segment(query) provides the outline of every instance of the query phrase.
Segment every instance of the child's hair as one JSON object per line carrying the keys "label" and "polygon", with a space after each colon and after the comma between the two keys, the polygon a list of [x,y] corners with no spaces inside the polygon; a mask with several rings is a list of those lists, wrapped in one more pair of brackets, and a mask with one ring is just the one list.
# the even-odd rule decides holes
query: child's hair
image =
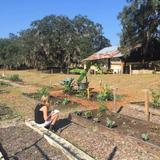
{"label": "child's hair", "polygon": [[40,104],[47,105],[45,106],[49,107],[49,100],[48,96],[44,96],[44,94],[41,98],[40,102],[42,103]]}

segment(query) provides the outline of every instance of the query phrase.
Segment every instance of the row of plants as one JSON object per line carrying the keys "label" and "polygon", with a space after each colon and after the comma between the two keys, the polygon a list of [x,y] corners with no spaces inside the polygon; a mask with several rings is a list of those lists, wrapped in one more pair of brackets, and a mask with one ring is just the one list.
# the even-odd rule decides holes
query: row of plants
{"label": "row of plants", "polygon": [[20,82],[24,81],[20,78],[19,74],[13,74],[7,77],[5,76],[1,76],[0,78],[3,79],[12,81],[16,82]]}
{"label": "row of plants", "polygon": [[[94,123],[95,122],[98,123],[102,120],[99,119],[102,117],[103,113],[107,112],[106,111],[106,107],[103,105],[101,105],[98,110],[97,115],[96,115],[94,119],[93,116],[93,115],[92,111],[84,111],[86,112],[76,111],[74,112],[76,115],[81,116],[87,119],[89,119],[93,118]],[[106,120],[106,127],[110,128],[111,129],[117,127],[117,126],[116,122],[111,119],[112,118],[107,117]],[[147,141],[149,140],[149,134],[146,132],[142,133],[141,136],[142,140]]]}
{"label": "row of plants", "polygon": [[[65,78],[64,80],[59,83],[63,86],[63,90],[65,94],[69,94],[82,96],[83,97],[87,97],[87,94],[86,89],[83,89],[79,88],[78,84],[75,80],[74,78]],[[103,91],[104,92],[98,93],[97,92],[96,99],[101,102],[102,101],[113,100],[113,93],[111,89],[109,89],[109,88],[106,84],[106,86]]]}

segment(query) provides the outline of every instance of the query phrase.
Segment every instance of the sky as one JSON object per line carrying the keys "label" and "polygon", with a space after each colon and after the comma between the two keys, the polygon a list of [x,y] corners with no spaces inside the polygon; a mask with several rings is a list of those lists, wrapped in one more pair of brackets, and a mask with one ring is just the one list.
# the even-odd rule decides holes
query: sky
{"label": "sky", "polygon": [[13,33],[16,34],[22,30],[29,28],[30,25],[32,21],[41,19],[46,16],[51,14],[58,15],[64,15],[70,17],[68,18],[72,18],[77,15],[87,16],[90,19],[96,23],[100,23],[103,27],[103,30],[104,36],[110,40],[112,45],[119,45],[119,37],[118,35],[121,31],[121,27],[120,22],[117,18],[118,13],[121,11],[126,4],[126,0],[0,0],[0,38],[4,38],[8,37],[9,33]]}

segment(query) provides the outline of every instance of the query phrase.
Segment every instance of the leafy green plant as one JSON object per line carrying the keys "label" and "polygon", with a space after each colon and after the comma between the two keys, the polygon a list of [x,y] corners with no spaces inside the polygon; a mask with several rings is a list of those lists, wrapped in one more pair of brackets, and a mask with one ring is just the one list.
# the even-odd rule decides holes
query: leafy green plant
{"label": "leafy green plant", "polygon": [[69,94],[73,93],[73,88],[72,83],[74,79],[75,78],[65,78],[64,80],[59,83],[64,87],[63,91],[65,92],[63,93],[69,93]]}
{"label": "leafy green plant", "polygon": [[84,117],[88,119],[91,118],[93,117],[91,116],[93,116],[91,111],[87,111],[85,112],[84,113]]}
{"label": "leafy green plant", "polygon": [[147,133],[142,133],[141,136],[144,141],[148,141],[149,139],[149,134]]}
{"label": "leafy green plant", "polygon": [[101,113],[105,112],[106,110],[106,109],[105,105],[101,104],[99,107],[98,111]]}
{"label": "leafy green plant", "polygon": [[12,81],[21,82],[22,82],[22,80],[19,76],[18,74],[14,74],[12,75],[8,78],[8,79]]}
{"label": "leafy green plant", "polygon": [[64,97],[62,104],[65,105],[69,103],[71,101],[69,99],[65,98]]}
{"label": "leafy green plant", "polygon": [[77,80],[78,83],[82,82],[83,80],[86,76],[87,75],[87,71],[83,69],[79,69],[77,68],[69,71],[71,72],[69,73],[73,73],[80,74],[79,78]]}
{"label": "leafy green plant", "polygon": [[113,93],[111,89],[109,89],[106,85],[106,89],[105,87],[104,92],[100,93],[97,95],[97,99],[100,101],[104,101],[108,100],[110,100],[108,101],[113,100]]}
{"label": "leafy green plant", "polygon": [[115,121],[113,121],[109,118],[107,118],[106,121],[107,124],[106,124],[108,128],[112,128],[115,127]]}
{"label": "leafy green plant", "polygon": [[158,91],[152,91],[153,105],[155,107],[160,107],[160,91],[156,90]]}

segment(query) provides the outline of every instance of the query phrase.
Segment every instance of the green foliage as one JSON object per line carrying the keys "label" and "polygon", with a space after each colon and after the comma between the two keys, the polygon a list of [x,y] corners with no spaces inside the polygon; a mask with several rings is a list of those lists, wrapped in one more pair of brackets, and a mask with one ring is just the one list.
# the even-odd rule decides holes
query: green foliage
{"label": "green foliage", "polygon": [[12,75],[8,78],[8,79],[12,81],[21,82],[22,82],[22,80],[19,76],[18,74],[14,74]]}
{"label": "green foliage", "polygon": [[160,91],[156,90],[158,91],[152,91],[153,105],[155,107],[160,107]]}
{"label": "green foliage", "polygon": [[64,87],[63,89],[64,93],[68,93],[69,94],[73,93],[73,88],[72,83],[74,79],[75,78],[65,78],[64,80],[59,83]]}
{"label": "green foliage", "polygon": [[107,118],[106,121],[107,124],[106,124],[108,128],[112,128],[115,127],[115,121],[113,121],[109,118]]}
{"label": "green foliage", "polygon": [[64,97],[62,104],[65,105],[69,103],[71,101],[69,99],[65,98]]}
{"label": "green foliage", "polygon": [[98,94],[97,97],[98,100],[100,101],[104,101],[108,100],[110,100],[108,101],[113,100],[113,94],[111,89],[109,89],[106,85],[106,87],[103,92]]}
{"label": "green foliage", "polygon": [[71,63],[76,64],[80,63],[80,61],[96,51],[110,45],[110,41],[103,36],[103,29],[101,25],[92,21],[86,16],[77,16],[71,19],[65,16],[50,15],[38,20],[32,22],[30,27],[22,31],[17,35],[10,34],[10,37],[6,39],[0,39],[0,64],[7,68],[11,68],[10,69],[24,66],[39,69],[45,69],[49,67],[59,67],[63,68],[65,67],[69,67]]}
{"label": "green foliage", "polygon": [[82,82],[82,81],[86,76],[87,72],[83,69],[79,69],[77,68],[69,71],[71,72],[69,73],[73,73],[80,74],[80,75],[77,81],[78,83]]}
{"label": "green foliage", "polygon": [[98,111],[101,113],[105,112],[106,110],[106,109],[105,105],[101,104],[99,107]]}
{"label": "green foliage", "polygon": [[37,90],[36,96],[37,98],[41,98],[43,96],[48,96],[49,92],[49,88],[47,87],[42,87],[42,88]]}
{"label": "green foliage", "polygon": [[142,133],[141,136],[144,141],[148,141],[149,139],[149,134],[147,133]]}
{"label": "green foliage", "polygon": [[0,83],[0,87],[2,87],[5,86],[3,87],[11,86],[9,83],[1,81]]}
{"label": "green foliage", "polygon": [[91,111],[87,111],[85,112],[84,112],[83,116],[88,119],[91,118],[93,117],[91,116],[93,116]]}
{"label": "green foliage", "polygon": [[120,19],[122,26],[122,32],[120,36],[121,50],[121,52],[125,54],[126,55],[130,53],[130,50],[140,44],[141,46],[141,57],[139,56],[140,54],[135,55],[140,57],[136,57],[136,59],[138,58],[139,60],[140,61],[150,59],[159,59],[159,55],[160,43],[159,39],[160,35],[159,29],[160,17],[160,1],[158,0],[129,0],[128,3],[119,14],[118,18]]}

